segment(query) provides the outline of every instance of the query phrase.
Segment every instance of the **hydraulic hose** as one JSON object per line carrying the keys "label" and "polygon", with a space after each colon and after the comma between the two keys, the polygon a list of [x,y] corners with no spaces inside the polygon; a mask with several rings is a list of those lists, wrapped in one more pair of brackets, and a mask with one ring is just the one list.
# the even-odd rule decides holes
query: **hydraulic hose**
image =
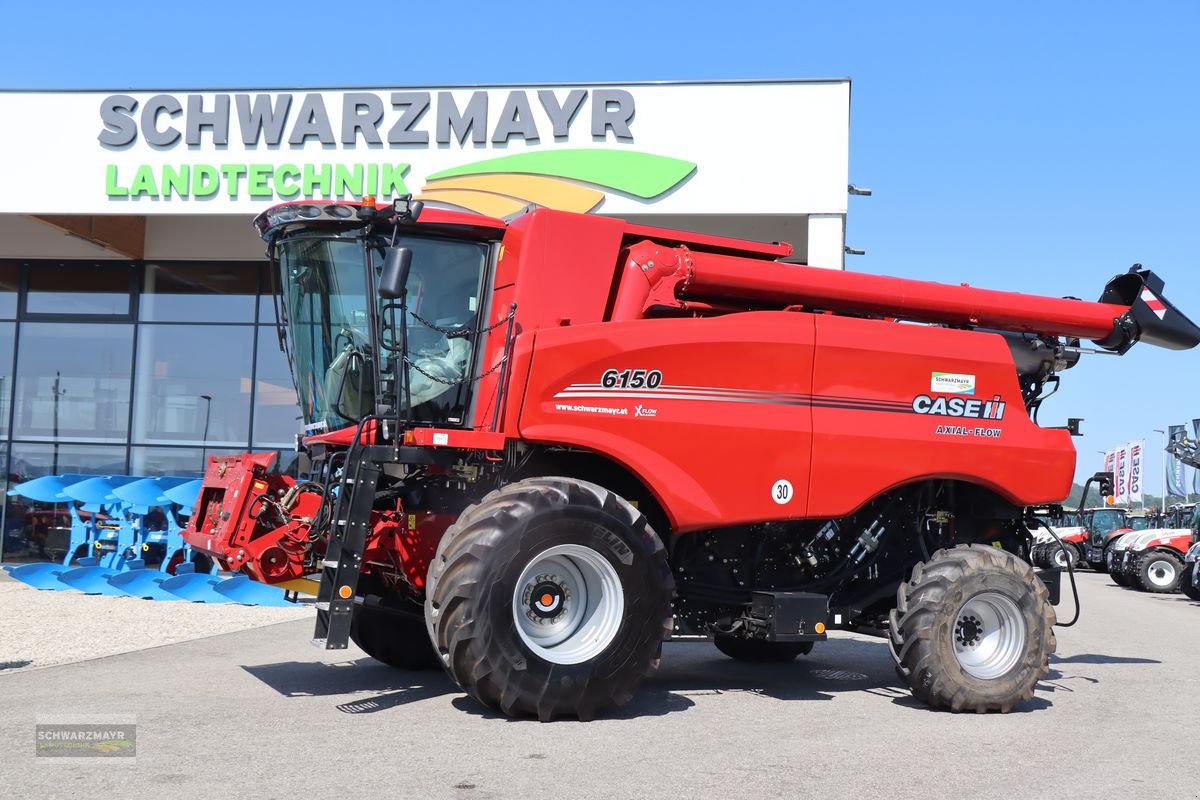
{"label": "hydraulic hose", "polygon": [[1075,609],[1074,615],[1069,623],[1056,622],[1055,627],[1073,627],[1079,619],[1081,609],[1072,559],[1065,545],[1050,525],[1040,519],[1034,518],[1035,522],[1045,528],[1057,543],[1065,558],[1070,581]]}

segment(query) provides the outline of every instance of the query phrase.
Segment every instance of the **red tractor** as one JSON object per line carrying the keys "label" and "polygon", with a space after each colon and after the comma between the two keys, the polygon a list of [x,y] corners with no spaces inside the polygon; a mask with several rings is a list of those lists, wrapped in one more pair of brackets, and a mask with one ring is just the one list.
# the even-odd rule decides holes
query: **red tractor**
{"label": "red tractor", "polygon": [[1180,590],[1186,580],[1190,584],[1192,568],[1186,564],[1186,556],[1200,534],[1200,505],[1191,504],[1175,507],[1165,517],[1163,529],[1145,531],[1130,542],[1124,552],[1125,580],[1147,592],[1168,593]]}
{"label": "red tractor", "polygon": [[255,220],[274,266],[280,327],[307,425],[298,443],[313,461],[307,480],[271,474],[269,454],[211,459],[187,541],[231,570],[277,585],[318,573],[316,644],[343,649],[351,639],[376,659],[405,668],[442,666],[471,697],[508,715],[589,718],[628,699],[657,666],[664,639],[707,637],[734,660],[791,661],[838,628],[871,631],[888,638],[900,673],[919,699],[955,711],[1006,711],[1031,696],[1055,646],[1048,589],[1018,554],[1030,549],[1026,506],[1054,502],[1068,494],[1076,464],[1070,429],[1038,426],[1038,405],[1080,355],[1079,338],[1120,354],[1140,340],[1181,350],[1200,342],[1200,329],[1162,298],[1162,280],[1139,266],[1109,282],[1099,302],[1046,298],[786,264],[791,248],[539,208],[504,221],[429,208],[404,198],[391,204],[295,202],[274,207]]}

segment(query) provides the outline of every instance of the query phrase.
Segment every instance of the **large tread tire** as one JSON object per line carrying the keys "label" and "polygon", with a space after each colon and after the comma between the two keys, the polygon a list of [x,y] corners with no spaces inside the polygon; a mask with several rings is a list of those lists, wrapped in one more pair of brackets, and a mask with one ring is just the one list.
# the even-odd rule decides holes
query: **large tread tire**
{"label": "large tread tire", "polygon": [[[936,552],[929,561],[916,565],[909,581],[900,585],[897,594],[897,608],[890,613],[889,644],[900,677],[910,686],[913,695],[933,708],[961,712],[1009,712],[1017,703],[1032,700],[1037,683],[1049,673],[1049,657],[1057,647],[1053,629],[1056,618],[1047,590],[1028,564],[1004,551],[984,545],[972,544]],[[969,674],[960,666],[952,648],[956,619],[964,603],[980,593],[995,593],[1008,597],[1018,609],[1026,631],[1020,658],[1005,674],[983,680]]]}
{"label": "large tread tire", "polygon": [[1116,585],[1123,587],[1130,587],[1130,580],[1122,565],[1118,562],[1109,572],[1109,576]]}
{"label": "large tread tire", "polygon": [[1196,581],[1195,564],[1191,563],[1185,563],[1184,568],[1184,572],[1180,582],[1180,591],[1191,600],[1200,602],[1200,587]]}
{"label": "large tread tire", "polygon": [[436,670],[442,663],[429,641],[421,619],[360,606],[355,611],[351,624],[350,636],[356,645],[373,658],[393,667],[408,670]]}
{"label": "large tread tire", "polygon": [[[1136,567],[1135,579],[1138,587],[1147,592],[1154,593],[1172,593],[1178,591],[1183,571],[1183,560],[1171,553],[1163,551],[1149,551],[1139,558]],[[1164,573],[1166,568],[1174,570],[1173,578],[1164,581],[1160,576]]]}
{"label": "large tread tire", "polygon": [[734,660],[753,663],[789,663],[799,656],[809,654],[813,647],[813,642],[774,642],[730,636],[716,635],[713,642],[718,650]]}
{"label": "large tread tire", "polygon": [[[465,511],[442,538],[428,576],[425,612],[427,632],[444,667],[457,684],[476,700],[511,717],[534,716],[543,721],[566,717],[588,720],[610,707],[627,704],[644,678],[658,669],[662,642],[672,631],[673,580],[662,542],[641,513],[621,497],[595,484],[571,478],[542,477],[523,480],[495,491]],[[554,663],[537,654],[520,636],[513,610],[513,596],[523,570],[542,552],[562,544],[582,545],[602,556],[614,570],[623,591],[624,613],[610,643],[598,655],[578,663]]]}
{"label": "large tread tire", "polygon": [[1068,568],[1068,562],[1072,569],[1076,568],[1080,561],[1080,554],[1078,549],[1074,544],[1066,543],[1061,547],[1056,543],[1050,546],[1048,558],[1049,566],[1055,568],[1065,570]]}

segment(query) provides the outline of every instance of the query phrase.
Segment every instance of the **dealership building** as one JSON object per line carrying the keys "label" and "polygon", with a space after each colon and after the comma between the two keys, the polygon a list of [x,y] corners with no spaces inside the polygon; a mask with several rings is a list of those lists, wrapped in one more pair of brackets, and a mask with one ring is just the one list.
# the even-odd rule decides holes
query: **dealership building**
{"label": "dealership building", "polygon": [[[533,205],[617,216],[645,224],[793,244],[795,262],[842,268],[847,204],[850,82],[839,80],[800,81],[248,90],[133,90],[86,92],[0,92],[0,394],[0,458],[9,485],[55,473],[199,476],[208,454],[280,451],[284,469],[295,469],[294,436],[303,423],[277,333],[264,246],[250,223],[266,207],[287,200],[415,195],[428,204],[505,217]],[[5,507],[0,559],[31,558],[29,501],[10,497]]]}

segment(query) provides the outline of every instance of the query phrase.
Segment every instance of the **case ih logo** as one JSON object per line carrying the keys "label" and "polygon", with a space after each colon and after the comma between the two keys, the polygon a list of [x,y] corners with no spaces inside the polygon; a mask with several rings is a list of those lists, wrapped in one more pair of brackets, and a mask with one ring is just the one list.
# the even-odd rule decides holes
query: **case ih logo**
{"label": "case ih logo", "polygon": [[919,395],[912,401],[912,410],[916,413],[921,414],[965,418],[998,420],[1003,419],[1005,404],[1000,395],[995,395],[992,400],[987,401],[957,397],[941,397],[933,398],[927,395]]}

